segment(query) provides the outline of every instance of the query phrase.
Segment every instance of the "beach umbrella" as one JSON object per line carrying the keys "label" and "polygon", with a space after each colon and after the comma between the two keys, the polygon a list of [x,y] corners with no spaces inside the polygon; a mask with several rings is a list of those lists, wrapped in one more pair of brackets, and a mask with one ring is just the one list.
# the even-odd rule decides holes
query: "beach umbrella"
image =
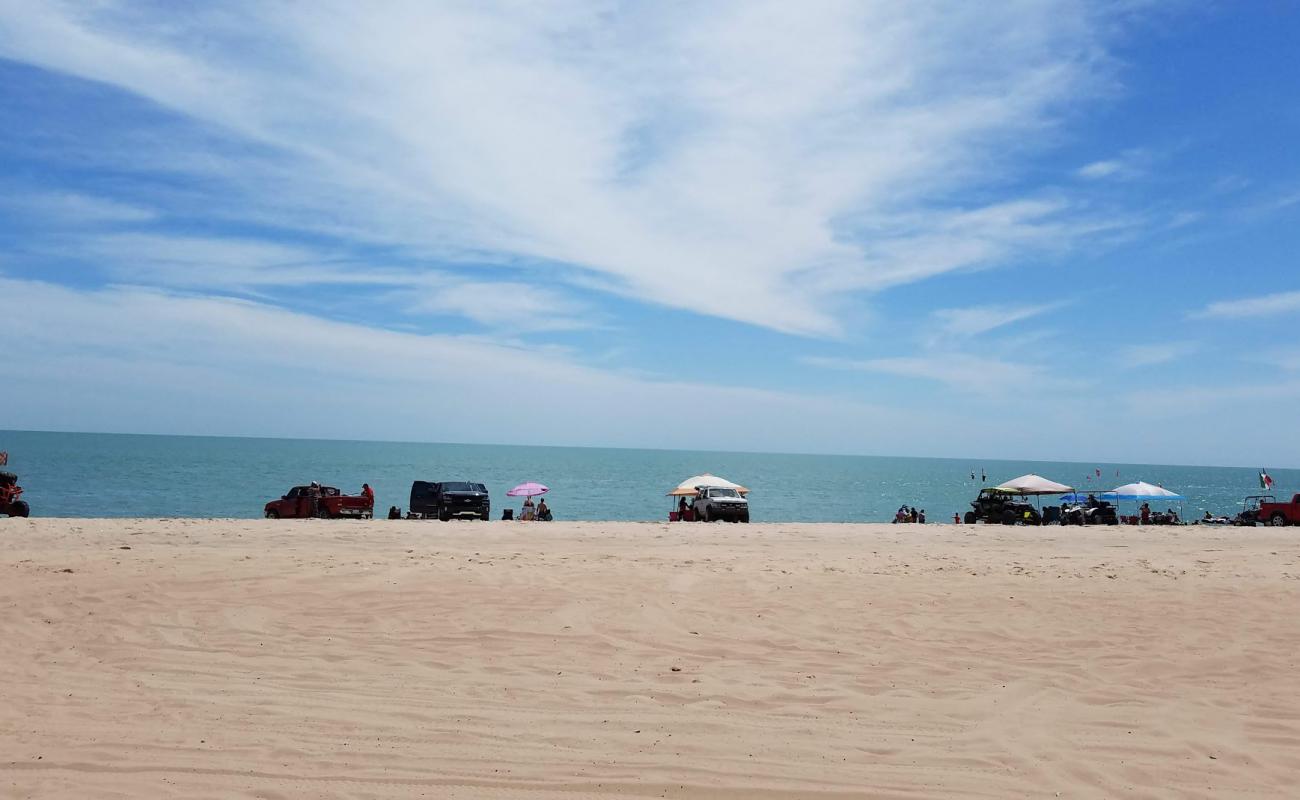
{"label": "beach umbrella", "polygon": [[536,482],[526,482],[511,489],[507,492],[507,496],[516,497],[531,497],[544,494],[550,491],[548,487]]}
{"label": "beach umbrella", "polygon": [[1184,500],[1183,496],[1162,487],[1140,481],[1120,486],[1113,490],[1112,494],[1123,500]]}
{"label": "beach umbrella", "polygon": [[1074,491],[1072,487],[1052,481],[1035,474],[1027,474],[1004,483],[994,488],[1012,493],[1023,495],[1063,494]]}
{"label": "beach umbrella", "polygon": [[750,490],[738,484],[708,473],[704,473],[684,480],[674,489],[668,493],[668,496],[695,496],[696,488],[702,486],[728,488],[734,489],[741,495],[747,494]]}

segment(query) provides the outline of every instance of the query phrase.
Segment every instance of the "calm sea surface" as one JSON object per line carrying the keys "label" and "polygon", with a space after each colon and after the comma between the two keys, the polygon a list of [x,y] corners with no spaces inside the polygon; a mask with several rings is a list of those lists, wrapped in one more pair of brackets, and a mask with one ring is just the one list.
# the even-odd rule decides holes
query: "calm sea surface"
{"label": "calm sea surface", "polygon": [[[832,456],[547,447],[56,433],[0,431],[0,449],[10,452],[9,470],[18,473],[35,517],[260,517],[264,503],[295,485],[317,480],[355,493],[367,481],[377,492],[377,513],[394,504],[405,509],[412,480],[471,480],[485,483],[492,493],[493,517],[520,502],[504,495],[510,487],[532,479],[552,487],[548,499],[557,519],[602,520],[664,520],[671,505],[665,494],[684,478],[708,471],[750,487],[753,521],[887,521],[902,503],[925,509],[930,521],[951,521],[954,512],[965,511],[981,485],[990,485],[1030,472],[1085,489],[1105,489],[1141,479],[1185,494],[1184,516],[1235,512],[1245,495],[1258,493],[1258,469],[1145,465],[853,456]],[[1300,490],[1300,470],[1270,469],[1278,496]]]}

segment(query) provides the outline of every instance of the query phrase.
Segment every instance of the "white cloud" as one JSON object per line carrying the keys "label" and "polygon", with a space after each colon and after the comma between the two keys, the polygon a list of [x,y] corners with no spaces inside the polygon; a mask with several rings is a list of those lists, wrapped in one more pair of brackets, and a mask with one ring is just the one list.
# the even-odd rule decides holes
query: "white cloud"
{"label": "white cloud", "polygon": [[138,223],[151,221],[157,218],[157,213],[152,210],[108,199],[75,192],[35,191],[19,188],[11,185],[0,185],[0,207],[10,219],[21,217],[56,226],[91,226],[107,223]]}
{"label": "white cloud", "polygon": [[1200,311],[1193,314],[1194,317],[1203,318],[1231,319],[1271,316],[1300,312],[1300,291],[1289,291],[1249,298],[1212,302]]}
{"label": "white cloud", "polygon": [[1172,362],[1195,352],[1197,345],[1187,342],[1172,342],[1166,343],[1154,342],[1124,346],[1116,352],[1117,363],[1127,368],[1147,367]]}
{"label": "white cloud", "polygon": [[1143,149],[1135,148],[1126,151],[1117,157],[1089,163],[1075,171],[1076,176],[1089,180],[1098,180],[1107,179],[1124,180],[1138,177],[1149,170],[1153,154]]}
{"label": "white cloud", "polygon": [[1116,160],[1104,160],[1091,163],[1084,166],[1079,169],[1076,174],[1083,178],[1096,179],[1103,178],[1112,176],[1120,172],[1123,168],[1122,163]]}
{"label": "white cloud", "polygon": [[[559,1],[528,6],[489,3],[241,5],[168,16],[169,6],[10,4],[0,11],[0,55],[119,87],[262,149],[245,163],[231,162],[222,180],[245,194],[221,204],[277,221],[341,231],[445,258],[467,254],[580,267],[607,291],[796,333],[831,334],[839,328],[832,300],[843,291],[872,291],[956,270],[986,267],[1037,248],[1060,249],[1106,225],[1082,218],[1068,200],[1012,197],[969,208],[951,199],[1006,175],[1005,141],[1022,143],[1086,97],[1105,64],[1102,14],[1072,0],[1026,0],[986,7],[931,3],[823,3],[811,7],[777,1],[620,7]],[[129,165],[147,170],[154,157]]]}
{"label": "white cloud", "polygon": [[1058,381],[1048,378],[1042,369],[1035,365],[961,353],[938,353],[921,356],[880,358],[860,360],[817,357],[805,359],[806,364],[832,369],[878,373],[934,381],[964,392],[982,395],[998,395],[1030,392],[1059,385]]}
{"label": "white cloud", "polygon": [[1054,302],[1045,304],[1016,306],[1000,305],[991,305],[954,309],[940,309],[932,313],[936,332],[941,335],[951,337],[970,337],[1056,310],[1064,306],[1067,302]]}
{"label": "white cloud", "polygon": [[284,300],[288,288],[296,298],[321,287],[337,287],[335,295],[344,306],[350,294],[364,288],[379,290],[377,297],[400,313],[417,316],[461,316],[499,332],[533,332],[590,328],[597,324],[596,313],[563,292],[518,281],[471,280],[460,275],[425,268],[387,267],[327,252],[319,248],[247,239],[144,233],[115,233],[84,237],[63,237],[46,252],[61,258],[74,257],[96,266],[113,282],[142,286],[233,293],[256,299]]}
{"label": "white cloud", "polygon": [[[920,422],[909,413],[856,401],[805,394],[637,377],[583,365],[550,348],[505,345],[471,337],[414,334],[336,322],[243,300],[175,294],[129,287],[79,291],[43,282],[0,278],[0,296],[23,299],[6,308],[5,336],[24,345],[11,349],[6,363],[5,424],[19,428],[449,441],[699,448],[844,452],[870,445],[897,448],[909,445],[901,432]],[[702,427],[689,424],[703,408],[726,411],[728,425]],[[862,419],[874,420],[883,430],[867,433]],[[937,415],[928,424],[944,425]]]}
{"label": "white cloud", "polygon": [[[1287,380],[1274,383],[1236,384],[1216,386],[1174,386],[1139,390],[1129,394],[1125,400],[1133,411],[1156,419],[1198,417],[1228,406],[1238,411],[1252,409],[1252,420],[1259,418],[1253,415],[1261,408],[1278,408],[1278,400],[1289,401],[1300,396],[1300,380]],[[1285,440],[1296,440],[1293,426],[1281,425],[1282,430],[1275,431],[1279,438]],[[1207,426],[1199,433],[1209,436],[1212,428],[1224,427],[1235,430],[1234,426],[1214,425],[1207,419]],[[1255,447],[1272,447],[1272,443],[1255,442]]]}

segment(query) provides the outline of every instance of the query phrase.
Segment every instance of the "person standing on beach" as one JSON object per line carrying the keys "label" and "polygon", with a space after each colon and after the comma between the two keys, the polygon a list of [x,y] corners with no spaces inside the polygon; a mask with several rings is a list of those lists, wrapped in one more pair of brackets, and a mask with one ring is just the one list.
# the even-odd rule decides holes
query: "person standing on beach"
{"label": "person standing on beach", "polygon": [[375,496],[374,492],[368,483],[364,483],[361,492],[361,496],[369,500],[373,506]]}
{"label": "person standing on beach", "polygon": [[319,518],[320,512],[321,486],[319,482],[313,481],[310,485],[307,492],[308,508],[308,517],[313,518]]}
{"label": "person standing on beach", "polygon": [[678,521],[685,521],[687,514],[687,505],[686,498],[683,496],[679,498],[678,509]]}
{"label": "person standing on beach", "polygon": [[925,511],[923,508],[918,515],[917,521],[919,524],[923,524],[926,522]]}

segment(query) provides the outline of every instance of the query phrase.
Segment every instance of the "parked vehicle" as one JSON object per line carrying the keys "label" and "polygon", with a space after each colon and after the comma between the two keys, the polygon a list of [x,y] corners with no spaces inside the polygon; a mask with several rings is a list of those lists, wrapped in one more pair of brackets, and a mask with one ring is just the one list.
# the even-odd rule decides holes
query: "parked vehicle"
{"label": "parked vehicle", "polygon": [[435,518],[445,521],[455,518],[475,518],[488,521],[490,513],[490,500],[487,488],[482,483],[462,482],[437,482],[415,481],[412,485],[409,504],[408,519],[424,519]]}
{"label": "parked vehicle", "polygon": [[1232,521],[1232,525],[1253,527],[1261,522],[1260,510],[1263,505],[1277,503],[1274,495],[1256,495],[1244,498],[1241,510]]}
{"label": "parked vehicle", "polygon": [[1064,505],[1061,510],[1060,520],[1062,525],[1118,525],[1119,521],[1116,509],[1112,504],[1106,501],[1095,501],[1091,503],[1076,503]]}
{"label": "parked vehicle", "polygon": [[1266,501],[1259,504],[1257,518],[1259,522],[1278,527],[1289,525],[1300,525],[1300,494],[1296,494],[1289,502],[1278,502]]}
{"label": "parked vehicle", "polygon": [[24,489],[17,485],[17,474],[5,471],[0,471],[0,513],[13,517],[28,517],[30,513],[30,508],[27,502],[20,499]]}
{"label": "parked vehicle", "polygon": [[701,486],[697,488],[697,494],[691,504],[696,521],[724,521],[748,523],[750,519],[748,500],[734,488]]}
{"label": "parked vehicle", "polygon": [[336,487],[318,486],[319,496],[317,511],[313,516],[312,509],[311,486],[295,486],[279,499],[266,503],[264,510],[265,516],[270,519],[306,518],[314,516],[328,519],[349,518],[369,519],[373,517],[373,498],[362,495],[352,496],[343,494]]}
{"label": "parked vehicle", "polygon": [[1042,519],[1037,509],[1020,495],[996,488],[983,488],[979,493],[976,499],[971,502],[972,509],[964,515],[964,524],[974,524],[980,521],[991,524],[1013,525],[1019,523],[1034,525],[1042,525]]}

